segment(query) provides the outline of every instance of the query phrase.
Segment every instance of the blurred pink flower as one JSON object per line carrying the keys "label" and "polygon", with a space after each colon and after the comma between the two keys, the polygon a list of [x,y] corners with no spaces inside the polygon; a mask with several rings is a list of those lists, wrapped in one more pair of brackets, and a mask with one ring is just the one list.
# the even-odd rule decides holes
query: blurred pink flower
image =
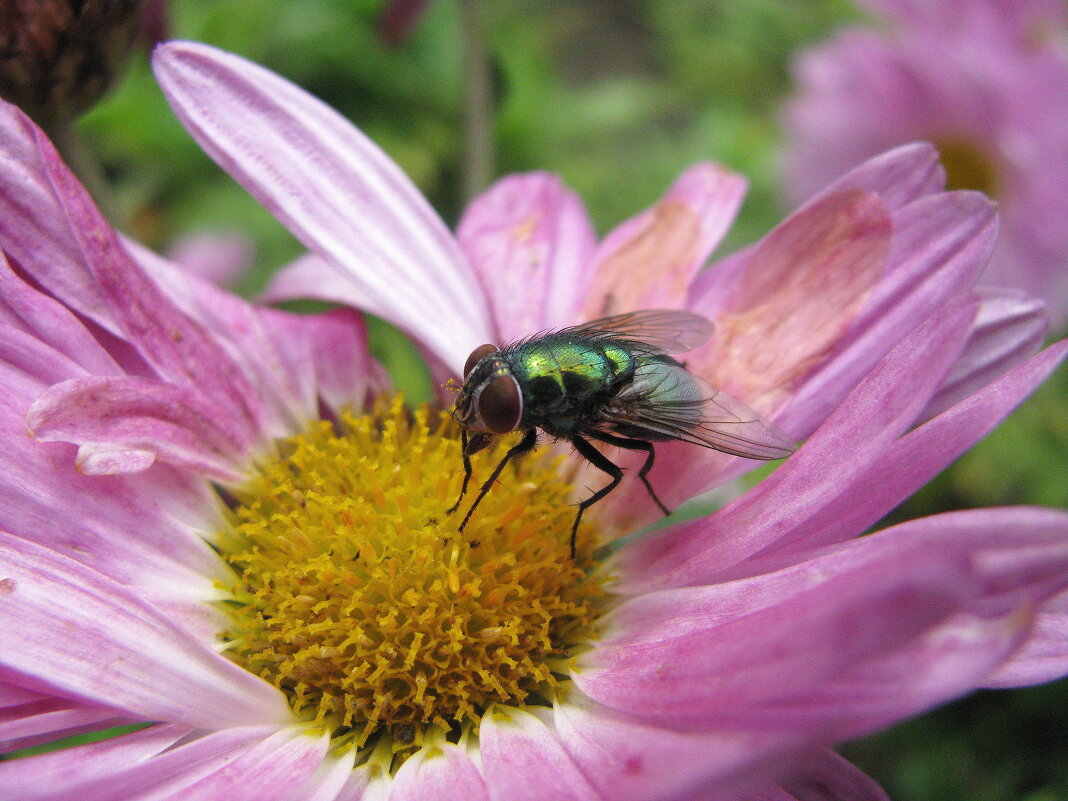
{"label": "blurred pink flower", "polygon": [[[590,572],[615,579],[594,636],[553,657],[562,686],[552,697],[517,697],[482,709],[479,730],[460,720],[460,739],[382,730],[366,750],[331,749],[329,735],[289,707],[294,699],[220,655],[234,580],[213,544],[228,517],[212,487],[238,491],[281,437],[301,433],[323,411],[360,406],[380,383],[352,311],[303,318],[248,305],[116,238],[38,130],[10,106],[0,113],[0,244],[15,268],[0,262],[0,422],[5,442],[0,483],[0,736],[10,749],[125,722],[153,721],[141,732],[0,763],[0,783],[13,798],[314,799],[796,799],[815,786],[838,799],[884,799],[876,785],[826,748],[983,685],[1029,683],[1068,673],[1068,653],[1058,615],[1068,582],[1068,513],[1034,508],[990,509],[934,516],[856,538],[992,427],[1060,363],[1068,342],[1030,357],[1045,329],[1036,305],[1010,293],[974,294],[969,288],[993,246],[991,205],[975,193],[945,192],[930,148],[906,147],[863,165],[806,205],[760,242],[699,273],[741,200],[741,179],[711,164],[688,170],[659,203],[597,242],[579,201],[551,175],[507,177],[470,207],[454,238],[394,163],[330,109],[262,68],[199,44],[173,43],[156,52],[157,75],[176,111],[201,143],[306,243],[313,253],[279,281],[276,292],[337,298],[395,321],[454,375],[472,346],[621,309],[655,306],[696,308],[717,321],[718,337],[687,364],[756,407],[806,443],[762,483],[717,512],[624,544]],[[691,449],[658,460],[657,483],[676,495],[712,487],[752,464]],[[646,515],[633,498],[610,496],[603,520],[632,531]],[[489,573],[454,595],[501,597]],[[559,533],[560,571],[575,570],[565,554],[570,515]],[[399,551],[388,555],[389,572],[413,572]],[[405,594],[387,614],[415,602]],[[417,474],[428,457],[411,456]]]}
{"label": "blurred pink flower", "polygon": [[1046,302],[1054,329],[1061,330],[1068,321],[1068,229],[1062,224],[1068,212],[1068,16],[1060,0],[1000,0],[916,2],[912,0],[866,0],[865,4],[891,20],[886,33],[860,27],[847,29],[798,57],[794,69],[796,92],[783,111],[787,140],[784,163],[788,193],[792,200],[803,199],[863,160],[899,144],[926,139],[939,147],[951,187],[982,190],[997,200],[1002,223],[998,247],[981,280],[984,285],[1015,287]]}

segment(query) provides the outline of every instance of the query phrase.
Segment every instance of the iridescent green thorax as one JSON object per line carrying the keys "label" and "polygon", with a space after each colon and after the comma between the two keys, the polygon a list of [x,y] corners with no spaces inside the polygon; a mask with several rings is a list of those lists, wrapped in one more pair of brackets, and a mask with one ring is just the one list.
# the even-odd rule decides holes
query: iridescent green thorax
{"label": "iridescent green thorax", "polygon": [[614,396],[622,386],[631,380],[641,358],[623,343],[608,341],[592,341],[586,337],[569,335],[565,332],[518,345],[506,351],[507,361],[522,390],[524,411],[521,428],[538,427],[555,436],[567,436],[576,432],[602,401]]}

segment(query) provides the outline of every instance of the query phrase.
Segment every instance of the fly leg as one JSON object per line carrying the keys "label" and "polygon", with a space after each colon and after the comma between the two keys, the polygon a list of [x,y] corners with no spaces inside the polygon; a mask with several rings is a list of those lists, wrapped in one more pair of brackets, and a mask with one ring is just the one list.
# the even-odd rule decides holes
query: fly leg
{"label": "fly leg", "polygon": [[[477,507],[496,481],[507,463],[513,458],[524,454],[534,449],[537,442],[537,433],[535,428],[530,428],[519,443],[508,450],[505,455],[495,468],[486,482],[482,485],[476,498],[458,528],[458,532],[462,533],[466,525]],[[465,468],[470,476],[470,464],[469,459],[465,454]]]}
{"label": "fly leg", "polygon": [[570,554],[573,561],[575,557],[577,529],[585,510],[607,495],[619,484],[623,477],[622,469],[608,459],[590,443],[576,435],[568,439],[578,453],[596,467],[612,477],[612,481],[607,485],[580,503],[573,525],[570,538]]}
{"label": "fly leg", "polygon": [[648,491],[651,498],[658,506],[665,516],[670,515],[671,511],[664,505],[657,495],[647,477],[654,464],[655,458],[654,446],[651,442],[644,440],[622,437],[602,432],[592,432],[587,435],[594,439],[625,449],[645,452],[647,455],[638,475]]}
{"label": "fly leg", "polygon": [[461,489],[457,500],[450,508],[446,510],[446,514],[451,514],[455,512],[459,506],[467,490],[472,473],[472,469],[468,447],[469,442],[467,429],[461,429],[461,451],[464,470],[464,476]]}

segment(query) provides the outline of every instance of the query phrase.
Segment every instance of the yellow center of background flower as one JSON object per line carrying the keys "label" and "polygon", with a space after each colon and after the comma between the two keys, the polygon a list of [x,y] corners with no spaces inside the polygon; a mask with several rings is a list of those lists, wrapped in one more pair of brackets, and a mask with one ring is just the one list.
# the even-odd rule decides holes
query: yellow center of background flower
{"label": "yellow center of background flower", "polygon": [[967,137],[948,136],[936,139],[934,143],[940,154],[940,160],[946,172],[946,190],[973,190],[982,192],[991,197],[996,197],[1000,189],[1000,178],[995,158],[979,143]]}
{"label": "yellow center of background flower", "polygon": [[476,726],[490,703],[547,703],[565,680],[571,649],[588,639],[605,595],[588,567],[594,542],[587,526],[580,528],[576,560],[569,558],[569,534],[575,511],[569,488],[546,458],[530,456],[507,468],[460,535],[456,531],[463,514],[508,443],[474,455],[471,488],[456,515],[445,514],[457,497],[463,472],[457,430],[447,416],[423,408],[411,413],[398,398],[389,407],[365,416],[345,415],[338,424],[321,421],[280,445],[280,458],[265,465],[236,495],[233,526],[221,539],[221,553],[240,578],[226,607],[233,625],[224,635],[230,657],[285,692],[294,711],[332,731],[336,742],[364,747],[390,737],[393,752],[418,747],[431,729],[453,735]]}

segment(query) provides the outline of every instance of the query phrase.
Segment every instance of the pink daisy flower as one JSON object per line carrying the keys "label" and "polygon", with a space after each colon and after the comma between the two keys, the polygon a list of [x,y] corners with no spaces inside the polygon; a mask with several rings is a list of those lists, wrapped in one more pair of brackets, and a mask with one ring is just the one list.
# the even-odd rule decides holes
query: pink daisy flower
{"label": "pink daisy flower", "polygon": [[795,62],[796,93],[783,111],[787,138],[784,166],[789,198],[805,198],[842,173],[890,147],[918,140],[932,141],[940,151],[950,187],[981,190],[998,201],[1002,224],[998,247],[981,279],[985,285],[1016,287],[1046,302],[1053,327],[1061,330],[1068,321],[1068,233],[1062,223],[1068,209],[1068,79],[1068,20],[1060,0],[953,2],[920,3],[907,0],[870,0],[866,3],[895,22],[885,34],[861,26],[842,31],[828,41],[802,54]]}
{"label": "pink daisy flower", "polygon": [[[802,798],[813,786],[839,799],[883,798],[879,788],[827,748],[980,686],[1024,684],[1064,674],[1068,665],[1059,616],[1068,579],[1068,514],[1030,507],[944,514],[856,537],[994,425],[1061,361],[1068,342],[1031,356],[1045,328],[1038,306],[1015,295],[968,289],[991,251],[995,222],[990,204],[975,193],[943,192],[933,150],[918,145],[888,154],[849,174],[752,247],[698,273],[740,201],[741,179],[711,164],[688,170],[658,204],[596,243],[579,201],[551,175],[512,176],[469,208],[455,240],[394,164],[332,111],[268,71],[204,46],[176,42],[157,51],[158,78],[193,135],[306,242],[312,252],[275,289],[336,298],[395,320],[452,374],[474,345],[625,308],[656,306],[700,310],[718,323],[716,339],[687,363],[806,442],[762,483],[716,512],[627,542],[612,538],[651,517],[636,495],[613,494],[583,523],[577,559],[568,556],[571,489],[550,459],[528,458],[490,494],[462,538],[445,513],[460,482],[457,437],[438,413],[367,400],[384,388],[351,310],[304,318],[248,305],[115,236],[35,126],[9,105],[0,112],[0,397],[5,446],[0,476],[0,739],[11,749],[129,722],[152,725],[108,740],[0,763],[0,784],[10,798],[472,799]],[[753,463],[692,448],[666,451],[653,478],[671,499],[718,485]]]}

